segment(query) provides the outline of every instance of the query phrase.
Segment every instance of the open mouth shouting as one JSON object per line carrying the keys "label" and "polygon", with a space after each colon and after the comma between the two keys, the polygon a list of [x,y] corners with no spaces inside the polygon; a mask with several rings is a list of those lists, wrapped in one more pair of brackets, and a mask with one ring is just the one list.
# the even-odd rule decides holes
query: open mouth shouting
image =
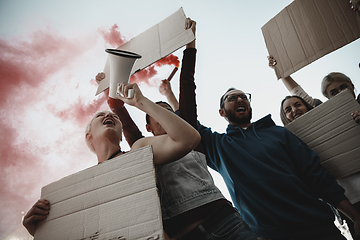
{"label": "open mouth shouting", "polygon": [[114,120],[112,118],[108,117],[109,118],[105,118],[102,123],[104,125],[108,125],[106,126],[110,125],[115,126],[116,125]]}
{"label": "open mouth shouting", "polygon": [[245,106],[237,106],[235,110],[237,111],[235,112],[245,112],[246,110]]}

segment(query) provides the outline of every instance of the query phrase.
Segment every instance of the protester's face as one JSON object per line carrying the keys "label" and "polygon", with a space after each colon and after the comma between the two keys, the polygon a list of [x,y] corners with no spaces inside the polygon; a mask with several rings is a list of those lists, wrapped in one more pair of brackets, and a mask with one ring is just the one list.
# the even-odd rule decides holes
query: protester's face
{"label": "protester's face", "polygon": [[240,97],[239,95],[243,96],[247,96],[240,90],[232,90],[225,94],[224,99],[224,107],[223,107],[225,115],[222,115],[232,124],[245,124],[250,123],[250,121],[252,117],[252,109],[250,105],[250,103],[248,99],[244,97]]}
{"label": "protester's face", "polygon": [[93,117],[90,128],[90,132],[93,138],[95,139],[105,137],[109,138],[114,139],[120,143],[122,131],[122,124],[117,115],[109,111],[101,111],[103,112],[99,112]]}
{"label": "protester's face", "polygon": [[300,99],[293,97],[286,100],[285,100],[282,107],[286,117],[289,121],[293,121],[294,120],[308,111],[306,106],[305,105]]}
{"label": "protester's face", "polygon": [[[167,134],[165,130],[162,127],[155,119],[150,116],[149,119],[149,121],[150,123],[146,125],[147,131],[152,132],[154,136],[157,136]],[[156,103],[160,106],[172,112],[174,111],[167,105],[168,104],[163,103]]]}
{"label": "protester's face", "polygon": [[349,89],[353,94],[355,98],[354,88],[351,84],[345,81],[338,80],[334,79],[336,80],[334,81],[328,86],[326,90],[327,94],[328,97],[331,98],[338,94],[340,92],[346,89]]}

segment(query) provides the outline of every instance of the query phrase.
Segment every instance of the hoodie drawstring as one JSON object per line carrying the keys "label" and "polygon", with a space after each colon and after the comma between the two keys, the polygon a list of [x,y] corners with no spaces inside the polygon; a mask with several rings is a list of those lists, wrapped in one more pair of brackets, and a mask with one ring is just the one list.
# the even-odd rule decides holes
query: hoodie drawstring
{"label": "hoodie drawstring", "polygon": [[253,131],[256,137],[260,140],[262,140],[257,134],[255,130],[255,125],[253,125]]}
{"label": "hoodie drawstring", "polygon": [[[255,130],[255,126],[253,124],[252,126],[253,132],[256,137],[260,140],[262,140],[257,134]],[[243,129],[239,127],[235,127],[239,130],[240,130],[240,131],[245,139],[247,139],[246,135],[245,134]]]}
{"label": "hoodie drawstring", "polygon": [[246,139],[246,135],[244,133],[242,128],[238,127],[236,127],[239,131],[240,129],[240,131],[245,139]]}

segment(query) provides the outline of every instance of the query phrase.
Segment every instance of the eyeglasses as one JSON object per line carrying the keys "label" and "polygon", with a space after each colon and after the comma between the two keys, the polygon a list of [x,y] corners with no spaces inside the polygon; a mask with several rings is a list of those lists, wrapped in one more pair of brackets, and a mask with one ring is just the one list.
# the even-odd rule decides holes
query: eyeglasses
{"label": "eyeglasses", "polygon": [[249,93],[244,93],[240,94],[228,95],[223,99],[221,106],[221,109],[224,105],[224,103],[227,99],[228,102],[233,102],[238,101],[236,100],[240,97],[243,101],[247,101],[251,102],[251,94]]}

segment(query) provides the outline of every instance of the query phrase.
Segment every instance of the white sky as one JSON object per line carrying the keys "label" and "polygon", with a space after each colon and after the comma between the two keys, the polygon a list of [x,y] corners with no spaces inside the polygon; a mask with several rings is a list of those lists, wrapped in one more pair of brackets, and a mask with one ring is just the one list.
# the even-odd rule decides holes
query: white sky
{"label": "white sky", "polygon": [[[41,186],[77,171],[96,164],[96,157],[88,151],[83,138],[85,125],[79,125],[70,120],[63,121],[54,115],[53,111],[60,111],[70,106],[80,99],[86,104],[93,100],[96,87],[89,82],[98,72],[102,71],[106,60],[105,43],[98,31],[99,27],[107,29],[117,24],[122,35],[129,39],[141,33],[170,15],[182,6],[186,15],[197,21],[196,43],[198,51],[196,69],[197,99],[199,120],[204,124],[219,132],[225,132],[227,122],[218,115],[219,98],[230,86],[252,93],[253,122],[271,112],[275,122],[280,125],[279,109],[281,100],[289,94],[281,81],[277,81],[274,72],[267,65],[267,51],[260,27],[293,1],[287,0],[265,1],[202,1],[134,0],[130,1],[56,0],[51,1],[39,0],[26,1],[16,0],[0,0],[0,41],[10,44],[15,41],[31,42],[38,31],[49,32],[75,43],[81,54],[76,56],[76,48],[69,64],[52,74],[39,86],[20,85],[8,102],[5,109],[0,110],[1,119],[12,113],[12,126],[20,133],[17,139],[18,144],[29,143],[44,168],[48,168],[47,175],[27,192],[30,207],[40,196]],[[320,91],[320,82],[325,75],[333,71],[343,72],[351,78],[355,86],[360,90],[359,65],[360,42],[358,40],[320,59],[291,76],[311,95],[325,101]],[[154,101],[166,100],[155,87],[140,86],[144,94]],[[144,134],[146,135],[144,114],[130,107],[129,111]],[[169,75],[173,67],[166,66],[158,70],[159,74],[151,80],[156,84]],[[33,101],[23,112],[16,111],[19,107],[17,99],[24,94]],[[215,182],[229,200],[229,196],[220,176],[214,174]],[[179,70],[172,80],[172,88],[178,97]],[[21,184],[20,179],[13,179],[9,176],[5,185],[16,184]],[[0,229],[0,238],[15,225],[11,221],[9,229]],[[173,53],[181,59],[183,48]],[[1,77],[0,86],[10,80]],[[128,150],[128,145],[122,144],[123,150]],[[20,213],[29,209],[19,209]],[[7,196],[0,196],[1,200]]]}

